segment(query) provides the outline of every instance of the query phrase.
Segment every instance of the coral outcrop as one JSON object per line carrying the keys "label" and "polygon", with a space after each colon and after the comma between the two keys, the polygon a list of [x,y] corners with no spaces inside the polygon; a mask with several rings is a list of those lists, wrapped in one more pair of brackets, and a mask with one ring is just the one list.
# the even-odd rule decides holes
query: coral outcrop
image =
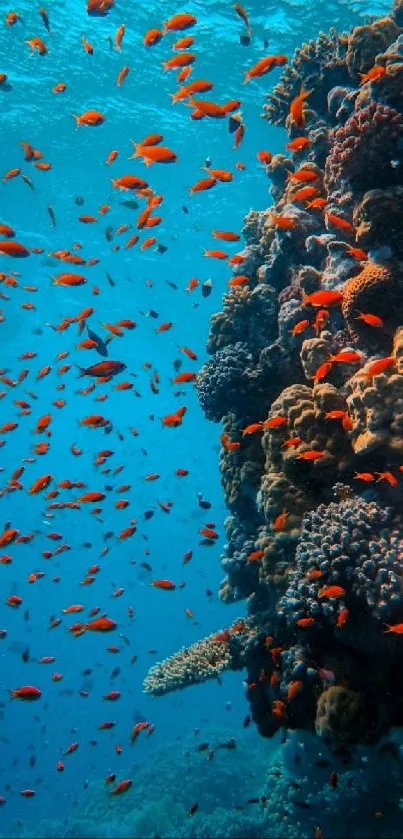
{"label": "coral outcrop", "polygon": [[260,735],[270,737],[282,728],[309,731],[338,754],[358,744],[372,745],[392,726],[403,726],[403,586],[402,582],[403,520],[401,514],[403,475],[403,135],[403,4],[396,0],[391,15],[339,35],[333,30],[302,46],[287,65],[265,104],[265,118],[288,129],[287,147],[266,166],[274,205],[261,212],[250,211],[245,221],[242,271],[249,265],[249,283],[224,295],[223,310],[212,317],[208,346],[211,357],[198,374],[197,389],[206,417],[222,424],[220,471],[229,514],[222,563],[225,575],[219,594],[224,602],[246,601],[247,619],[197,643],[152,668],[145,685],[155,695],[213,677],[227,669],[247,669],[246,697]]}

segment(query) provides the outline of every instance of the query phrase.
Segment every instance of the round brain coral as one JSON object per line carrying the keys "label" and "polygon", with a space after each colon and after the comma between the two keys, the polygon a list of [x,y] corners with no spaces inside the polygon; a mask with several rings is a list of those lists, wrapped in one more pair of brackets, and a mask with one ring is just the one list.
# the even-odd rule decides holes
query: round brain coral
{"label": "round brain coral", "polygon": [[197,389],[200,403],[208,419],[218,422],[227,412],[232,411],[246,422],[249,418],[258,419],[263,410],[266,403],[265,394],[267,386],[264,376],[247,344],[238,342],[218,350],[214,357],[201,368],[197,381]]}
{"label": "round brain coral", "polygon": [[[403,315],[403,302],[402,298],[403,282],[403,276],[397,264],[391,262],[382,264],[368,262],[360,273],[346,283],[343,290],[342,312],[350,335],[354,343],[373,348],[390,344],[391,338]],[[363,320],[358,319],[360,312],[380,316],[384,323],[384,327],[376,329],[368,325]]]}

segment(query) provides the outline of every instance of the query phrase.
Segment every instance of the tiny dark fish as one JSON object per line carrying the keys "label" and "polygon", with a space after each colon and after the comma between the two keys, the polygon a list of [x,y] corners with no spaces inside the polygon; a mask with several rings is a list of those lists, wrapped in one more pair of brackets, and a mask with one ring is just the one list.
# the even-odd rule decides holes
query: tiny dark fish
{"label": "tiny dark fish", "polygon": [[29,765],[32,769],[36,764],[36,757],[33,753],[29,758]]}
{"label": "tiny dark fish", "polygon": [[155,510],[148,510],[144,512],[144,517],[146,520],[150,520],[154,515]]}
{"label": "tiny dark fish", "polygon": [[167,251],[168,247],[162,244],[158,244],[157,247],[157,251],[162,254],[163,254]]}
{"label": "tiny dark fish", "polygon": [[329,766],[330,765],[330,761],[325,759],[317,759],[319,760],[315,761],[314,765],[320,768],[325,768]]}
{"label": "tiny dark fish", "polygon": [[206,588],[205,592],[207,597],[211,597],[213,596],[213,592],[210,588]]}
{"label": "tiny dark fish", "polygon": [[243,34],[241,34],[239,40],[240,44],[243,46],[250,46],[251,40],[250,36]]}
{"label": "tiny dark fish", "polygon": [[82,543],[81,547],[88,549],[90,549],[92,547],[92,543],[90,542],[86,542]]}
{"label": "tiny dark fish", "polygon": [[115,287],[116,283],[115,282],[111,276],[106,270],[105,273],[109,284],[111,287]]}
{"label": "tiny dark fish", "polygon": [[119,201],[120,205],[132,210],[137,210],[139,207],[139,203],[134,200],[130,199],[126,200]]}
{"label": "tiny dark fish", "polygon": [[151,572],[152,570],[152,568],[150,564],[146,562],[142,562],[141,564],[140,562],[140,567],[144,568],[146,570]]}
{"label": "tiny dark fish", "polygon": [[206,538],[202,540],[199,543],[200,546],[209,547],[213,547],[215,544],[214,540]]}
{"label": "tiny dark fish", "polygon": [[26,175],[22,173],[21,176],[22,180],[29,186],[31,190],[35,193],[35,188],[31,178]]}
{"label": "tiny dark fish", "polygon": [[74,201],[77,206],[83,206],[85,200],[83,196],[79,195],[74,198]]}
{"label": "tiny dark fish", "polygon": [[133,655],[130,660],[131,665],[132,664],[136,663],[136,662],[138,658],[138,656],[137,655]]}
{"label": "tiny dark fish", "polygon": [[239,118],[231,116],[230,115],[228,125],[228,129],[230,134],[235,133],[235,132],[239,127],[240,123]]}
{"label": "tiny dark fish", "polygon": [[219,744],[216,747],[217,750],[219,748],[231,750],[236,749],[237,746],[235,738],[230,738],[229,740]]}
{"label": "tiny dark fish", "polygon": [[207,751],[209,748],[209,743],[207,742],[203,742],[196,747],[196,751],[200,752]]}
{"label": "tiny dark fish", "polygon": [[206,298],[209,297],[212,291],[213,287],[212,282],[211,280],[207,280],[205,283],[203,283],[201,288],[202,292],[202,296]]}
{"label": "tiny dark fish", "polygon": [[261,803],[261,799],[258,797],[254,797],[247,800],[247,804],[257,804]]}
{"label": "tiny dark fish", "polygon": [[156,311],[150,308],[146,314],[146,316],[156,319],[159,317],[159,313]]}
{"label": "tiny dark fish", "polygon": [[183,204],[181,208],[184,214],[189,214],[189,210],[187,206]]}
{"label": "tiny dark fish", "polygon": [[177,372],[181,369],[183,363],[182,359],[175,359],[173,363],[173,365],[176,373]]}
{"label": "tiny dark fish", "polygon": [[210,509],[212,505],[211,504],[211,503],[203,499],[200,493],[197,494],[198,502],[199,506],[203,509]]}
{"label": "tiny dark fish", "polygon": [[82,671],[82,675],[84,676],[88,676],[92,674],[92,668],[86,668]]}
{"label": "tiny dark fish", "polygon": [[118,666],[112,670],[110,677],[111,680],[117,677],[120,673],[121,672],[121,668]]}
{"label": "tiny dark fish", "polygon": [[24,650],[21,656],[23,662],[26,663],[28,662],[30,657],[30,653],[29,649],[25,649],[27,650]]}
{"label": "tiny dark fish", "polygon": [[111,242],[113,238],[113,234],[114,235],[112,226],[108,226],[105,230],[105,236],[108,242]]}
{"label": "tiny dark fish", "polygon": [[109,539],[114,537],[114,532],[112,531],[107,531],[104,535],[104,540]]}
{"label": "tiny dark fish", "polygon": [[171,281],[167,280],[166,282],[169,286],[175,290],[178,290],[178,286],[174,283]]}
{"label": "tiny dark fish", "polygon": [[303,809],[310,809],[311,807],[311,805],[304,801],[299,801],[295,800],[294,799],[293,804]]}
{"label": "tiny dark fish", "polygon": [[54,211],[51,205],[47,205],[47,211],[49,215],[51,224],[51,227],[54,228],[56,227],[56,219]]}
{"label": "tiny dark fish", "polygon": [[24,612],[24,621],[29,621],[30,617],[30,613],[29,609],[26,609]]}

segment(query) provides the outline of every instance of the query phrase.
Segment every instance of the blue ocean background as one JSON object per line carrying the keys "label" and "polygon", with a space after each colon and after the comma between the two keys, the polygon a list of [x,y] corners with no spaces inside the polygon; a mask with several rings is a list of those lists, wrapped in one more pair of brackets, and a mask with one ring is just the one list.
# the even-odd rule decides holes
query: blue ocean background
{"label": "blue ocean background", "polygon": [[[224,674],[222,686],[213,682],[155,700],[142,692],[142,682],[149,666],[245,614],[245,604],[223,605],[217,596],[221,575],[219,556],[225,542],[225,510],[218,466],[220,427],[205,421],[192,385],[183,385],[186,395],[174,398],[174,359],[182,358],[182,370],[197,370],[206,359],[205,345],[210,315],[219,310],[230,273],[219,261],[203,257],[204,248],[215,247],[211,229],[241,231],[245,213],[271,204],[268,180],[256,157],[259,150],[283,151],[286,134],[261,119],[265,92],[277,81],[280,70],[243,88],[243,72],[268,51],[289,54],[301,43],[334,26],[339,32],[389,10],[389,3],[343,2],[247,2],[253,33],[250,47],[239,44],[243,27],[230,2],[132,2],[120,0],[105,19],[88,17],[84,0],[47,3],[51,33],[45,31],[37,4],[26,1],[17,6],[23,21],[8,29],[3,23],[10,4],[0,3],[1,71],[7,73],[10,90],[0,89],[1,127],[1,174],[17,166],[33,180],[35,192],[20,178],[0,183],[0,220],[16,229],[16,238],[30,248],[44,248],[44,253],[19,261],[0,256],[0,272],[20,271],[19,288],[0,287],[9,299],[0,301],[1,366],[14,381],[25,366],[31,372],[20,386],[4,389],[0,403],[0,423],[19,422],[0,450],[1,488],[41,438],[32,433],[38,418],[53,413],[49,453],[25,464],[24,489],[0,495],[1,521],[35,536],[30,543],[6,547],[13,563],[1,566],[1,626],[8,634],[0,643],[1,673],[0,794],[7,800],[0,812],[0,834],[15,836],[85,835],[90,828],[102,835],[118,836],[129,807],[128,799],[105,803],[104,779],[110,771],[132,779],[150,820],[132,824],[133,835],[164,836],[186,828],[189,808],[196,800],[228,824],[242,818],[234,807],[262,791],[265,771],[279,747],[279,739],[265,741],[243,723],[248,710],[240,673]],[[175,34],[148,50],[143,45],[144,32],[181,10],[197,15],[195,76],[214,82],[214,102],[241,97],[246,133],[242,145],[234,152],[226,121],[190,121],[186,105],[172,105],[169,96],[176,88],[175,73],[164,73],[160,62],[170,57]],[[132,390],[117,392],[109,382],[85,397],[76,392],[89,381],[77,378],[76,364],[94,363],[99,357],[77,349],[77,325],[62,333],[52,330],[65,316],[76,316],[85,306],[96,306],[88,326],[103,335],[102,323],[131,317],[138,327],[111,342],[109,356],[125,362],[139,397]],[[123,244],[135,229],[112,240],[122,248],[114,253],[104,229],[134,222],[137,214],[120,203],[131,195],[113,190],[109,179],[131,172],[147,179],[158,194],[164,194],[163,223],[154,233],[167,252],[125,250]],[[39,475],[84,481],[90,491],[113,485],[97,518],[87,509],[58,511],[48,520],[44,495],[29,496],[27,489]],[[73,603],[83,603],[87,612],[97,605],[119,624],[118,635],[72,637],[66,630],[77,616],[65,615],[60,626],[50,632],[49,620]],[[49,277],[66,269],[46,254],[82,243],[81,255],[100,258],[99,264],[84,269],[88,283],[77,290],[53,286]],[[179,156],[176,165],[145,167],[139,160],[127,161],[135,142],[156,131]],[[200,177],[207,157],[214,166],[234,171],[234,181],[190,198],[189,187]],[[238,740],[237,754],[223,748],[209,764],[196,750],[198,742],[223,743],[232,736]],[[8,690],[23,684],[37,685],[43,693],[39,703],[8,702]],[[103,126],[77,129],[71,114],[95,107],[107,116]],[[22,140],[41,150],[53,169],[42,173],[23,161]],[[79,427],[80,417],[100,411],[114,424],[111,434]],[[139,521],[136,535],[125,541],[108,539],[109,553],[99,560],[106,532],[120,533],[133,515]],[[93,465],[95,454],[106,447],[115,451],[106,466],[124,465],[120,475],[105,475]],[[161,417],[184,404],[189,408],[180,429],[162,428]],[[72,549],[47,561],[41,553],[56,546],[46,536],[57,530]],[[141,718],[156,724],[154,733],[129,745],[130,728]],[[199,530],[207,521],[214,522],[221,537],[212,548],[200,546]],[[149,581],[162,576],[187,585],[171,593],[149,587]],[[39,34],[47,42],[48,56],[32,55],[25,40]],[[104,202],[112,208],[97,224],[83,225],[77,220],[80,213],[96,214]],[[88,568],[99,561],[102,569],[92,586],[79,586]],[[121,22],[126,28],[121,54],[109,43]],[[18,418],[14,399],[28,399],[32,415]],[[116,75],[126,63],[132,69],[120,89],[116,87]],[[24,599],[20,609],[9,608],[3,600],[13,593]],[[160,375],[160,393],[154,396],[149,385],[153,369]],[[197,352],[198,363],[188,361],[178,348],[185,345]],[[104,702],[103,695],[114,688],[122,692],[118,703]],[[123,496],[131,500],[127,511],[116,511],[113,502]],[[179,801],[170,824],[162,794],[164,800]],[[52,87],[63,80],[69,86],[63,96],[52,95]],[[203,298],[200,288],[208,278],[213,282],[211,297]],[[87,55],[80,41],[82,34],[94,45],[94,55]],[[118,160],[109,167],[104,163],[111,149],[119,149]],[[27,575],[40,569],[46,575],[31,586]],[[174,322],[170,331],[157,335],[156,328],[164,321]],[[37,371],[50,363],[51,374],[36,382]],[[111,732],[97,729],[105,719],[117,722]],[[212,504],[207,512],[198,505],[198,492]],[[201,284],[192,294],[185,290],[192,276]],[[34,660],[56,655],[56,663],[43,666]],[[37,793],[33,799],[21,798],[20,791],[30,787]],[[63,756],[70,742],[81,744],[75,754]],[[120,497],[114,490],[125,482],[132,487]],[[38,353],[32,361],[18,360],[28,350]],[[156,501],[174,502],[168,515]],[[51,403],[59,397],[68,402],[60,411]],[[57,224],[52,229],[47,206],[53,207]],[[185,479],[174,476],[178,467],[190,470]],[[72,443],[84,450],[79,458],[70,453]],[[22,291],[24,284],[39,286],[36,294]],[[110,642],[121,649],[115,656],[105,650]],[[143,481],[153,471],[162,475],[156,482]],[[64,363],[73,365],[64,377],[57,372]],[[184,567],[181,558],[192,549],[193,559]],[[154,507],[156,515],[146,522],[143,512]],[[61,351],[70,351],[66,361],[54,361]],[[27,301],[35,303],[35,312],[20,308]],[[55,771],[58,759],[66,763],[63,774]],[[144,560],[152,566],[152,574],[139,567]],[[109,395],[105,402],[94,401],[99,392]],[[51,681],[55,670],[63,675],[62,682]],[[234,168],[237,160],[246,163],[245,172]],[[125,588],[122,597],[112,597],[117,587]],[[118,666],[121,674],[111,680],[111,671]],[[21,660],[28,648],[30,661]]]}

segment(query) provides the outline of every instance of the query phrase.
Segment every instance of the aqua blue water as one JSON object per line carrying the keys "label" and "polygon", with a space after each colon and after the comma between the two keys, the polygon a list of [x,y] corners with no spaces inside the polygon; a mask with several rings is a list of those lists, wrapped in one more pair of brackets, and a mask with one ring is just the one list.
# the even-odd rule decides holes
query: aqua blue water
{"label": "aqua blue water", "polygon": [[[280,71],[244,87],[243,72],[266,53],[265,37],[272,51],[291,55],[296,45],[333,25],[342,30],[386,9],[389,4],[296,2],[266,3],[249,0],[247,10],[254,30],[250,47],[239,44],[243,27],[230,2],[191,2],[180,7],[171,0],[150,3],[119,0],[106,17],[88,17],[84,0],[47,3],[51,32],[44,28],[38,4],[20,0],[16,25],[5,26],[8,4],[0,3],[1,71],[7,73],[9,85],[0,88],[1,130],[1,175],[18,166],[32,181],[34,190],[19,176],[0,184],[0,221],[14,228],[17,242],[44,251],[19,260],[0,255],[0,272],[18,272],[16,289],[1,283],[1,368],[14,382],[25,367],[30,373],[20,385],[1,384],[0,423],[18,422],[18,429],[2,434],[0,520],[33,537],[29,544],[12,544],[3,549],[13,560],[1,566],[1,625],[8,633],[0,642],[1,680],[0,793],[6,800],[0,811],[0,834],[35,836],[44,817],[58,826],[83,806],[87,794],[111,772],[125,779],[134,763],[139,773],[172,743],[184,741],[197,728],[245,738],[262,763],[274,745],[261,740],[253,730],[241,730],[248,708],[242,691],[242,673],[225,675],[221,687],[213,683],[155,700],[142,693],[142,681],[150,665],[243,615],[245,604],[225,606],[217,599],[226,512],[218,472],[219,426],[205,421],[192,384],[172,385],[175,358],[183,361],[181,370],[197,371],[206,358],[205,345],[210,315],[219,309],[230,273],[220,261],[203,257],[204,249],[222,246],[211,237],[212,228],[239,231],[249,208],[261,210],[269,204],[268,181],[256,155],[263,149],[282,151],[286,135],[260,118],[265,93],[277,81]],[[176,88],[175,72],[164,73],[160,63],[173,55],[174,32],[148,50],[143,43],[144,32],[181,10],[197,15],[195,76],[214,82],[214,102],[240,97],[247,134],[236,151],[225,120],[190,121],[188,107],[168,98]],[[78,377],[77,367],[103,360],[92,350],[78,350],[77,323],[60,333],[51,328],[87,307],[95,307],[87,325],[106,338],[104,323],[131,318],[138,326],[110,342],[109,357],[126,363],[126,373],[84,396],[77,391],[91,380]],[[133,195],[112,189],[110,179],[131,173],[145,178],[164,202],[157,210],[163,217],[162,225],[150,231],[167,250],[123,248],[135,229],[137,212],[121,204]],[[99,515],[91,514],[92,505],[49,513],[46,493],[63,480],[84,481],[88,490],[106,492]],[[147,167],[139,160],[128,161],[132,143],[157,131],[178,156],[176,164]],[[73,636],[66,629],[83,615],[62,615],[71,604],[83,604],[85,618],[95,605],[118,623],[117,633]],[[201,177],[206,158],[215,166],[233,171],[234,181],[190,197],[188,188]],[[98,265],[76,269],[49,257],[49,252],[69,248],[79,241],[85,259],[98,258]],[[77,289],[53,286],[51,277],[70,268],[86,275],[87,283]],[[39,702],[10,702],[8,691],[27,684],[37,686],[43,694]],[[107,119],[100,127],[76,127],[72,115],[91,108],[101,111]],[[40,150],[53,169],[41,172],[23,158],[22,140]],[[155,724],[155,733],[129,746],[130,729],[141,717]],[[111,432],[80,427],[79,420],[91,413],[101,413],[110,420]],[[164,428],[160,419],[183,405],[188,409],[180,429]],[[220,537],[212,548],[202,547],[198,530],[213,521]],[[56,530],[71,549],[47,560],[41,554],[58,546],[47,537]],[[172,592],[150,587],[150,580],[163,577],[186,585]],[[31,55],[26,40],[38,35],[47,43],[48,55]],[[27,493],[36,477],[52,474],[51,487],[37,495]],[[50,438],[33,433],[38,419],[51,412]],[[19,465],[25,466],[20,488],[10,493],[8,482]],[[88,568],[99,561],[101,569],[92,585],[80,586]],[[106,241],[105,229],[130,223],[130,231]],[[126,27],[121,53],[110,42],[121,23]],[[95,454],[106,447],[114,453],[102,467],[94,467]],[[136,517],[137,533],[123,542],[116,537]],[[157,780],[148,787],[149,801],[157,806],[160,790]],[[31,414],[21,417],[14,400],[28,400]],[[159,394],[152,394],[149,381],[154,370],[160,375]],[[46,456],[32,455],[36,442],[50,442]],[[190,362],[179,350],[184,344],[196,351],[197,362]],[[231,785],[231,754],[222,754],[222,764]],[[62,490],[58,500],[75,499],[83,490]],[[116,75],[125,64],[131,71],[119,89]],[[133,390],[115,391],[115,383],[123,378],[133,384]],[[85,225],[77,220],[81,213],[96,215],[97,223]],[[111,688],[122,692],[117,703],[102,698]],[[213,289],[209,299],[202,296],[201,285],[211,278]],[[234,789],[240,797],[242,772],[234,768]],[[94,55],[87,55],[81,43],[82,34],[93,44]],[[14,609],[3,601],[17,594],[24,602]],[[116,510],[114,504],[120,496],[131,502],[125,511]],[[199,508],[197,493],[212,503],[209,511]],[[120,151],[111,167],[104,163],[112,148]],[[62,616],[60,627],[49,630],[50,616]],[[185,290],[192,276],[201,283],[191,294]],[[27,576],[40,570],[45,576],[30,585]],[[66,82],[66,93],[52,94],[53,85]],[[156,334],[159,323],[172,321],[171,330]],[[37,372],[51,364],[50,374],[37,382]],[[72,741],[80,742],[76,753],[63,756]],[[98,730],[105,719],[116,723],[111,731]],[[38,664],[42,656],[56,656],[53,664]],[[28,787],[36,792],[29,800],[19,794]],[[193,550],[192,561],[182,566],[185,551]],[[169,515],[156,502],[173,502]],[[164,765],[164,786],[169,785],[170,768]],[[64,376],[57,373],[62,363],[72,366]],[[216,807],[229,805],[222,790]],[[110,203],[110,212],[101,217],[99,206]],[[84,451],[78,458],[70,453],[73,444]],[[115,490],[123,483],[131,488],[121,496]],[[190,471],[187,477],[174,476],[179,467]],[[61,410],[52,404],[59,397],[67,402]],[[119,646],[117,655],[105,650],[110,643]],[[57,224],[52,228],[48,206],[53,209]],[[144,481],[154,471],[161,475],[157,481]],[[151,508],[156,514],[147,522],[143,513]],[[37,353],[28,361],[19,358],[25,352]],[[55,769],[59,759],[66,765],[63,773]],[[139,566],[144,560],[152,566],[151,573]],[[24,284],[38,287],[36,292],[23,291]],[[68,352],[67,360],[55,361],[60,352]],[[54,671],[64,676],[61,682],[52,681]],[[245,172],[234,168],[237,161],[245,163]],[[110,674],[117,666],[121,673],[111,681]],[[121,597],[112,597],[118,587],[125,589]],[[21,307],[33,302],[33,312]],[[99,558],[105,543],[109,553]]]}

